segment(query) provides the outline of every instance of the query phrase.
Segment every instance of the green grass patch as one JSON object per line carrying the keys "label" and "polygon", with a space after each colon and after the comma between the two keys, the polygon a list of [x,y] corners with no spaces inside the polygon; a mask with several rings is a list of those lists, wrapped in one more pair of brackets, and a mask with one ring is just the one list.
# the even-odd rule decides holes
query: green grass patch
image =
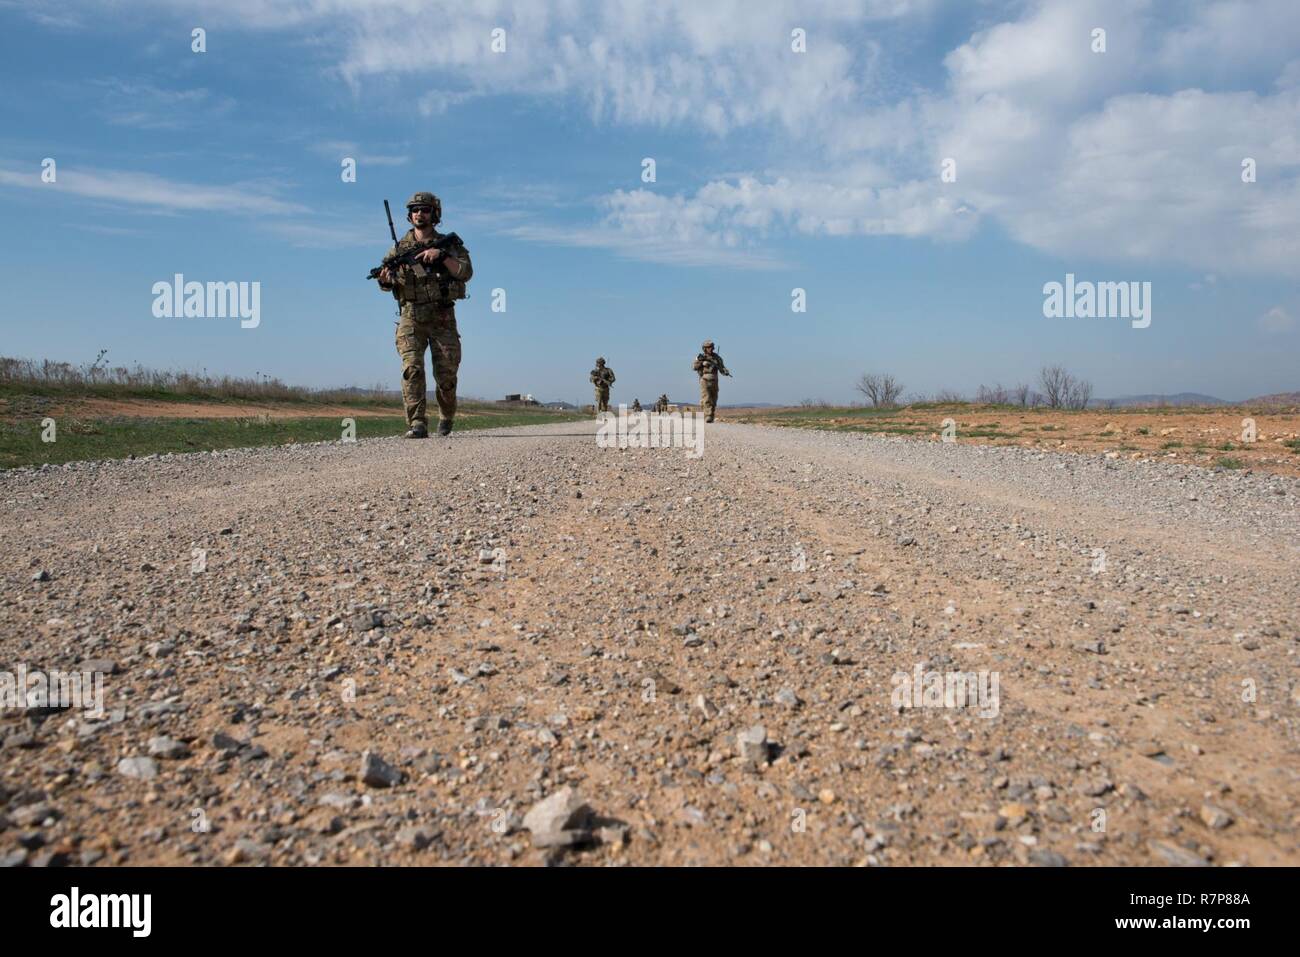
{"label": "green grass patch", "polygon": [[1293,440],[1289,440],[1283,443],[1284,447],[1290,448],[1293,452],[1300,453],[1300,439]]}
{"label": "green grass patch", "polygon": [[250,402],[292,406],[298,405],[327,404],[370,409],[393,408],[400,411],[400,398],[390,395],[380,395],[364,392],[355,393],[342,390],[324,390],[316,392],[288,387],[260,392],[253,388],[233,388],[228,392],[215,388],[136,385],[112,382],[101,383],[83,382],[68,384],[45,382],[0,382],[0,398],[20,401],[25,397],[74,402],[85,398],[122,399],[192,403],[246,404]]}
{"label": "green grass patch", "polygon": [[[55,442],[43,442],[40,421],[0,421],[0,468],[119,458],[171,452],[190,452],[341,440],[341,419],[330,417],[273,418],[264,416],[215,419],[118,417],[87,419],[65,417],[56,421]],[[458,415],[454,431],[579,421],[588,418],[571,413],[504,410]],[[363,439],[399,435],[407,429],[404,416],[356,417],[356,438]]]}
{"label": "green grass patch", "polygon": [[888,408],[858,407],[802,407],[769,412],[757,412],[746,418],[756,422],[772,420],[778,423],[787,422],[791,420],[802,420],[823,421],[827,419],[848,418],[858,419],[888,417],[896,415],[902,410],[898,407]]}
{"label": "green grass patch", "polygon": [[857,431],[882,434],[907,435],[926,434],[939,430],[921,426],[892,425],[884,424],[879,425],[871,424],[845,424],[837,427],[846,431]]}
{"label": "green grass patch", "polygon": [[1246,463],[1240,459],[1229,457],[1220,457],[1215,464],[1225,469],[1241,469],[1246,467]]}

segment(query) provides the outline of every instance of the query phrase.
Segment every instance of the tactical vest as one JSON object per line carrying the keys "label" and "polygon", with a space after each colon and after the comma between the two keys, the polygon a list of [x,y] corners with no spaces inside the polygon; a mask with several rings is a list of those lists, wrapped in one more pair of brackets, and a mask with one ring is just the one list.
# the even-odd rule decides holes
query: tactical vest
{"label": "tactical vest", "polygon": [[591,372],[591,380],[594,385],[607,387],[615,381],[614,375],[608,366],[603,369],[593,369]]}
{"label": "tactical vest", "polygon": [[[466,280],[472,275],[472,267],[462,270],[462,277],[456,278],[444,271],[422,263],[398,267],[393,293],[398,302],[420,304],[449,304],[455,301],[467,298]],[[391,252],[401,253],[431,245],[415,239],[414,230],[408,230]],[[456,253],[465,267],[469,262],[468,253],[462,246]],[[435,232],[435,239],[441,236]]]}
{"label": "tactical vest", "polygon": [[698,354],[695,364],[697,370],[702,378],[717,378],[719,370],[726,367],[720,355],[715,351],[711,357],[702,352]]}

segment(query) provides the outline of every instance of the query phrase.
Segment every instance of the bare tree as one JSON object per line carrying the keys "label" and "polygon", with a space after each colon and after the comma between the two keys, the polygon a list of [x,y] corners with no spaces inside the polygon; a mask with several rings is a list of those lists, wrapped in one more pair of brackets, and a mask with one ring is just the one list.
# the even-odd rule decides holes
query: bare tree
{"label": "bare tree", "polygon": [[892,375],[884,374],[863,374],[855,387],[868,399],[873,407],[889,407],[895,405],[904,388],[902,383],[895,379]]}
{"label": "bare tree", "polygon": [[1040,372],[1040,383],[1043,392],[1044,400],[1049,408],[1056,409],[1064,407],[1066,399],[1071,389],[1072,375],[1061,365],[1044,366]]}
{"label": "bare tree", "polygon": [[1064,398],[1066,407],[1073,410],[1081,410],[1086,409],[1091,397],[1093,387],[1091,383],[1085,380],[1071,377],[1067,392]]}
{"label": "bare tree", "polygon": [[981,404],[1004,405],[1009,402],[1009,391],[999,383],[992,387],[980,385],[977,391],[976,401]]}
{"label": "bare tree", "polygon": [[1086,409],[1091,399],[1093,388],[1091,382],[1075,377],[1061,365],[1045,366],[1040,373],[1040,383],[1043,389],[1044,399],[1049,408],[1056,409],[1061,408],[1075,410]]}
{"label": "bare tree", "polygon": [[1013,394],[1016,404],[1023,408],[1028,407],[1030,402],[1030,385],[1021,383],[1015,386],[1013,390]]}
{"label": "bare tree", "polygon": [[934,398],[934,402],[945,404],[961,403],[966,401],[964,396],[959,392],[949,389],[941,389],[936,394]]}

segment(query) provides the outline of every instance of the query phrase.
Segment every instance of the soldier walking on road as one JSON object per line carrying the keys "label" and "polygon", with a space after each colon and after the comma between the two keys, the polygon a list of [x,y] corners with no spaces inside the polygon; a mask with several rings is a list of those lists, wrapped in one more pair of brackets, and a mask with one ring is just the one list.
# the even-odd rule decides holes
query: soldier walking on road
{"label": "soldier walking on road", "polygon": [[463,244],[438,249],[432,244],[445,238],[433,228],[441,221],[441,200],[430,192],[416,192],[407,203],[407,219],[413,227],[392,247],[387,258],[429,245],[413,263],[379,271],[379,288],[390,292],[400,304],[400,318],[396,332],[396,346],[403,365],[402,390],[408,427],[407,438],[428,438],[424,352],[431,349],[439,418],[438,435],[450,435],[457,405],[456,392],[461,349],[454,308],[455,300],[467,298],[466,285],[473,273],[470,257]]}
{"label": "soldier walking on road", "polygon": [[595,389],[596,415],[609,411],[608,403],[609,399],[610,387],[615,381],[615,375],[611,368],[606,366],[604,357],[597,357],[596,366],[590,373],[590,379]]}
{"label": "soldier walking on road", "polygon": [[706,414],[706,422],[714,422],[718,395],[718,374],[729,376],[731,375],[720,355],[714,351],[714,344],[712,340],[705,340],[702,345],[702,352],[698,354],[692,368],[700,377],[701,410]]}

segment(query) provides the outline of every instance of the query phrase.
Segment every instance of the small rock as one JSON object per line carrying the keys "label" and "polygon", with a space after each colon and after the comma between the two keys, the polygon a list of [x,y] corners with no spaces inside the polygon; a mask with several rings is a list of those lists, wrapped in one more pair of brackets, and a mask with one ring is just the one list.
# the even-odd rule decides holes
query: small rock
{"label": "small rock", "polygon": [[1028,852],[1028,862],[1036,866],[1059,867],[1068,866],[1068,861],[1064,856],[1057,852],[1046,849],[1035,848]]}
{"label": "small rock", "polygon": [[212,743],[214,749],[221,753],[222,757],[234,757],[240,750],[247,745],[222,732],[218,732],[213,736]]}
{"label": "small rock", "polygon": [[182,759],[188,757],[190,753],[189,748],[184,743],[167,736],[158,736],[150,739],[148,743],[149,755],[165,759]]}
{"label": "small rock", "polygon": [[738,733],[736,738],[738,750],[743,759],[761,764],[768,760],[769,752],[769,745],[765,728],[761,725],[756,725]]}
{"label": "small rock", "polygon": [[387,788],[395,786],[401,783],[404,777],[404,773],[390,765],[376,754],[368,750],[363,753],[359,777],[367,785],[379,788]]}
{"label": "small rock", "polygon": [[423,850],[433,842],[433,834],[428,828],[416,826],[409,826],[399,830],[396,835],[396,840],[399,845],[417,851]]}
{"label": "small rock", "polygon": [[1151,851],[1172,866],[1189,867],[1202,867],[1209,866],[1209,862],[1199,855],[1171,843],[1157,840],[1151,840],[1148,845]]}
{"label": "small rock", "polygon": [[47,802],[41,802],[31,804],[18,808],[8,814],[13,822],[23,827],[38,825],[49,819],[57,819],[60,815],[59,811]]}
{"label": "small rock", "polygon": [[710,720],[718,715],[719,709],[707,698],[702,694],[698,694],[694,700],[693,705],[694,709],[703,716],[706,720]]}
{"label": "small rock", "polygon": [[1234,819],[1231,814],[1221,808],[1207,803],[1202,805],[1200,812],[1200,818],[1207,827],[1217,830],[1226,828],[1233,823]]}
{"label": "small rock", "polygon": [[1025,819],[1028,813],[1027,808],[1023,804],[1016,802],[1011,802],[1001,806],[998,811],[998,815],[1013,824]]}
{"label": "small rock", "polygon": [[152,757],[128,757],[120,760],[116,767],[117,772],[126,777],[142,780],[150,780],[156,778],[158,774],[158,764]]}
{"label": "small rock", "polygon": [[591,816],[591,810],[575,789],[569,786],[565,786],[533,806],[523,818],[523,827],[531,832],[536,847],[561,847],[584,842],[589,836],[586,829]]}
{"label": "small rock", "polygon": [[793,710],[798,708],[802,703],[793,689],[787,688],[782,688],[775,696],[775,701],[782,706]]}

